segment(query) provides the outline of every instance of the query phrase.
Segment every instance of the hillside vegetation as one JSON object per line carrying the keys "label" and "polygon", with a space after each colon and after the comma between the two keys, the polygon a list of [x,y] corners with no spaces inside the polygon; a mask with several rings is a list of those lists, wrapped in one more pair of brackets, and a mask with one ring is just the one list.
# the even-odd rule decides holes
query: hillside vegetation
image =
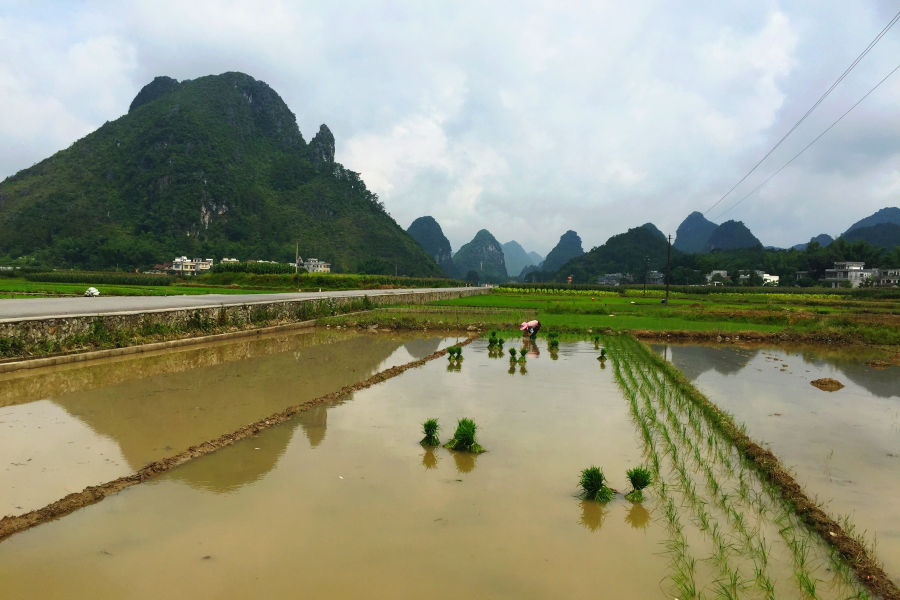
{"label": "hillside vegetation", "polygon": [[0,182],[0,260],[12,261],[26,254],[44,265],[96,270],[110,268],[143,269],[178,255],[293,261],[297,242],[303,257],[312,256],[332,263],[333,271],[429,276],[443,275],[434,260],[390,217],[376,195],[368,191],[359,175],[334,162],[335,139],[324,124],[309,143],[303,139],[294,115],[271,87],[243,73],[229,73],[180,82],[158,77],[137,95],[128,114],[106,124],[66,149]]}

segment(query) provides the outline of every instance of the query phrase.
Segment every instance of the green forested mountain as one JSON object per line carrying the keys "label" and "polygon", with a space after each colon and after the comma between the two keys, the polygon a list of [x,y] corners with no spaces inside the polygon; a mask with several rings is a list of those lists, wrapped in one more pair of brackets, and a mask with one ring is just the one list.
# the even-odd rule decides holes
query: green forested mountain
{"label": "green forested mountain", "polygon": [[475,236],[472,241],[462,246],[453,257],[453,261],[457,268],[457,272],[463,277],[467,277],[470,271],[475,271],[480,282],[502,282],[508,279],[503,250],[501,245],[489,231],[482,229]]}
{"label": "green forested mountain", "polygon": [[711,235],[707,244],[707,249],[711,251],[716,249],[725,250],[754,247],[762,244],[742,222],[730,220],[723,223],[716,228]]}
{"label": "green forested mountain", "polygon": [[892,249],[896,246],[900,246],[900,225],[889,222],[883,222],[875,225],[852,228],[840,237],[849,242],[863,241],[869,244],[886,249]]}
{"label": "green forested mountain", "polygon": [[423,216],[414,220],[407,231],[438,264],[449,278],[460,276],[452,259],[450,242],[446,237],[437,221],[432,216]]}
{"label": "green forested mountain", "polygon": [[708,220],[699,211],[694,211],[681,223],[677,229],[673,248],[686,253],[698,253],[707,251],[707,245],[713,233],[719,226]]}
{"label": "green forested mountain", "polygon": [[582,245],[582,240],[575,231],[570,230],[562,235],[558,243],[548,254],[541,266],[542,271],[556,271],[566,263],[572,259],[583,255],[584,251]]}
{"label": "green forested mountain", "polygon": [[843,235],[845,236],[856,229],[878,225],[884,223],[892,223],[900,226],[900,208],[894,207],[886,207],[877,211],[871,215],[851,225]]}
{"label": "green forested mountain", "polygon": [[577,283],[596,283],[598,276],[610,273],[642,273],[644,269],[665,271],[668,243],[665,238],[645,226],[640,226],[609,238],[606,243],[593,249],[579,257],[569,261],[558,270],[556,279],[561,281],[569,275],[573,275],[573,281]]}
{"label": "green forested mountain", "polygon": [[334,162],[335,138],[324,124],[308,144],[303,138],[294,115],[271,87],[242,73],[228,73],[181,82],[159,77],[142,89],[126,115],[104,125],[70,147],[0,182],[0,257],[32,256],[47,264],[90,269],[143,268],[179,255],[220,258],[293,260],[296,242],[302,254],[331,262],[335,271],[358,271],[440,276],[441,272],[434,260],[389,216],[375,194],[369,192],[359,175]]}

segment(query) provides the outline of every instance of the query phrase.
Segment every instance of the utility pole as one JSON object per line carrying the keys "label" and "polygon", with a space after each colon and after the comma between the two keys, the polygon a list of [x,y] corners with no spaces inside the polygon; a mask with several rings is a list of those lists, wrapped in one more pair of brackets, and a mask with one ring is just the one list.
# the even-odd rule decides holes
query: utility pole
{"label": "utility pole", "polygon": [[670,266],[671,252],[672,238],[671,233],[668,237],[667,264],[666,281],[666,296],[665,303],[668,307],[669,294],[670,276]]}
{"label": "utility pole", "polygon": [[295,275],[299,275],[299,243],[297,243],[295,253]]}
{"label": "utility pole", "polygon": [[646,297],[646,292],[647,282],[649,267],[649,257],[645,257],[644,272],[644,281],[643,296]]}

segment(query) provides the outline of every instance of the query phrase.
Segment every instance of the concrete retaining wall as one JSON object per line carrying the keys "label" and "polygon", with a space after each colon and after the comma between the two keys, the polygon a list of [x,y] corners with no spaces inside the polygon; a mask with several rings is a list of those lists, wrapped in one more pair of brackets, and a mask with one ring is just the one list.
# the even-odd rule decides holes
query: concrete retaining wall
{"label": "concrete retaining wall", "polygon": [[101,324],[108,331],[122,330],[145,331],[158,324],[180,328],[202,328],[203,323],[212,326],[235,325],[241,326],[249,323],[270,322],[285,323],[346,312],[356,304],[356,309],[366,297],[372,306],[387,304],[423,304],[433,301],[459,298],[490,293],[490,288],[468,288],[463,290],[441,291],[420,291],[368,296],[364,290],[358,294],[285,301],[269,301],[236,305],[221,304],[189,309],[168,309],[104,315],[90,315],[41,319],[33,318],[0,323],[0,337],[24,339],[28,344],[38,344],[46,342],[58,342],[89,334]]}

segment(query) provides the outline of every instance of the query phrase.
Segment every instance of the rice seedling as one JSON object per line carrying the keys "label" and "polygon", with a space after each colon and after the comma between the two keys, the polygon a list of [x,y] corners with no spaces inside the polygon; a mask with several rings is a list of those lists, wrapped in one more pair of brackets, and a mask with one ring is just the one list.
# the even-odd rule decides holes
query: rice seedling
{"label": "rice seedling", "polygon": [[517,350],[514,348],[509,348],[510,360],[514,362],[515,361],[516,361]]}
{"label": "rice seedling", "polygon": [[433,418],[430,418],[423,422],[422,428],[425,437],[419,442],[423,446],[440,446],[440,441],[437,436],[440,426],[437,419]]}
{"label": "rice seedling", "polygon": [[637,466],[627,471],[626,475],[632,487],[632,491],[628,493],[625,497],[634,502],[640,502],[644,499],[642,490],[652,484],[653,478],[650,470],[643,466]]}
{"label": "rice seedling", "polygon": [[559,345],[559,340],[554,338],[548,341],[548,349],[552,352],[558,349]]}
{"label": "rice seedling", "polygon": [[472,419],[466,418],[458,420],[456,429],[453,438],[444,445],[444,447],[453,450],[464,451],[477,454],[487,451],[477,442],[476,435],[478,427]]}
{"label": "rice seedling", "polygon": [[598,360],[602,362],[606,360],[607,358],[606,348],[601,348],[600,351],[600,355],[598,356]]}
{"label": "rice seedling", "polygon": [[610,502],[616,493],[608,486],[605,476],[600,468],[592,465],[582,471],[579,482],[579,486],[582,490],[581,497],[588,500],[593,500],[599,502]]}
{"label": "rice seedling", "polygon": [[806,593],[809,598],[817,599],[818,597],[816,590],[818,580],[810,576],[809,572],[801,571],[795,574],[798,585],[803,592]]}

